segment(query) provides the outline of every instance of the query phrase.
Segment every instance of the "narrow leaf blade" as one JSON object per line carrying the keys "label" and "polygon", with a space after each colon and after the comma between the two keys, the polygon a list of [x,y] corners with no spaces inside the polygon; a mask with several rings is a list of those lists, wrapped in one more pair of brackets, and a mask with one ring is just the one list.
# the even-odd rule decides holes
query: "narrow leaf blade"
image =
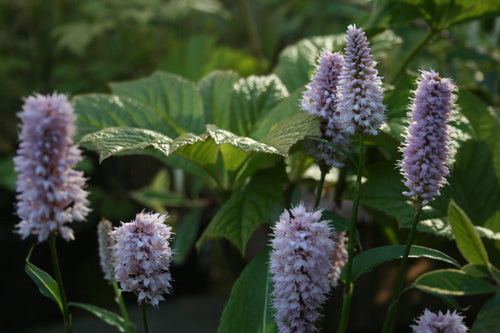
{"label": "narrow leaf blade", "polygon": [[[389,245],[366,250],[354,257],[353,264],[353,281],[360,277],[362,275],[370,271],[375,267],[391,260],[402,258],[405,247],[404,245]],[[448,263],[460,269],[460,264],[455,260],[447,255],[437,250],[430,248],[419,246],[412,246],[409,255],[410,258],[419,258],[423,257]],[[345,267],[341,274],[341,279],[345,282]]]}
{"label": "narrow leaf blade", "polygon": [[445,270],[437,270],[421,275],[413,284],[414,287],[428,293],[442,295],[440,294],[457,296],[474,295],[495,292],[496,288],[487,282],[479,278],[469,275],[462,271],[458,270],[447,269]]}
{"label": "narrow leaf blade", "polygon": [[58,284],[48,273],[29,262],[32,250],[32,248],[26,258],[25,272],[32,279],[39,289],[42,295],[47,297],[57,303],[62,314],[63,310],[63,306]]}
{"label": "narrow leaf blade", "polygon": [[[117,314],[106,309],[101,308],[90,304],[75,302],[70,302],[69,305],[83,309],[91,313],[108,324],[114,326],[121,332],[127,332],[127,327],[126,323],[122,317]],[[135,326],[134,329],[135,332]]]}

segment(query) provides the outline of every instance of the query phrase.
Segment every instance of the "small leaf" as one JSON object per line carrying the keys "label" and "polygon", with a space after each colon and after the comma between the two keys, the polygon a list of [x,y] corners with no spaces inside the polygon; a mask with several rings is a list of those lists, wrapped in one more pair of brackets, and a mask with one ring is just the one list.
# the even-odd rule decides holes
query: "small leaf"
{"label": "small leaf", "polygon": [[245,268],[233,286],[229,299],[224,309],[220,322],[218,333],[230,333],[234,332],[245,333],[271,333],[278,332],[274,323],[273,310],[271,304],[272,283],[268,268],[269,262],[269,247],[254,258]]}
{"label": "small leaf", "polygon": [[485,333],[500,332],[500,321],[498,315],[500,312],[500,292],[497,292],[491,299],[484,304],[482,308],[478,314],[474,323],[471,330],[471,333]]}
{"label": "small leaf", "polygon": [[[120,332],[127,332],[127,325],[123,318],[117,314],[105,309],[89,304],[82,303],[76,302],[69,302],[69,306],[77,307],[85,310],[93,314],[97,317],[105,322],[110,325],[117,327]],[[135,326],[131,323],[133,326],[130,331],[135,332]]]}
{"label": "small leaf", "polygon": [[472,223],[462,209],[452,200],[451,200],[448,211],[448,220],[452,228],[455,238],[457,246],[464,257],[468,262],[474,265],[488,267],[489,262],[487,253],[481,240],[476,232]]}
{"label": "small leaf", "polygon": [[47,297],[57,303],[60,309],[61,313],[63,312],[63,306],[58,284],[48,273],[42,270],[29,262],[33,248],[32,246],[26,258],[25,272],[32,279],[39,289],[42,295]]}
{"label": "small leaf", "polygon": [[433,294],[439,294],[459,296],[472,295],[495,292],[496,288],[487,282],[479,278],[469,275],[464,272],[459,270],[446,269],[444,270],[436,270],[422,275],[414,282],[412,286],[425,292]]}
{"label": "small leaf", "polygon": [[[390,260],[402,258],[405,247],[404,245],[390,245],[386,246],[378,247],[366,250],[354,257],[352,270],[353,276],[353,282],[362,275],[370,271],[375,267]],[[419,258],[423,257],[448,263],[460,268],[460,264],[455,260],[447,255],[435,249],[415,245],[411,247],[409,254],[409,258]],[[346,267],[343,268],[341,275],[341,279],[345,282]]]}

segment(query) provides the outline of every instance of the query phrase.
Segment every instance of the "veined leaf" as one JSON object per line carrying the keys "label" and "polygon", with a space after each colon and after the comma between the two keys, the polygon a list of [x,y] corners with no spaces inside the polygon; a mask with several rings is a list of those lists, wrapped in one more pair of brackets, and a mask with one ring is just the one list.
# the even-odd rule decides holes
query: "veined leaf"
{"label": "veined leaf", "polygon": [[454,234],[457,246],[464,258],[471,264],[479,266],[483,266],[488,268],[489,264],[488,255],[480,238],[476,232],[470,220],[461,208],[451,199],[448,212],[448,219]]}
{"label": "veined leaf", "polygon": [[214,217],[196,244],[199,250],[204,242],[211,239],[224,237],[229,240],[244,254],[246,249],[246,243],[255,230],[263,223],[268,221],[275,204],[280,202],[283,184],[286,180],[286,176],[283,163],[279,163],[271,168],[262,170],[256,173],[245,187],[240,188],[234,192],[226,203],[221,208]]}
{"label": "veined leaf", "polygon": [[214,124],[220,128],[224,129],[228,129],[230,125],[231,99],[231,94],[235,83],[238,79],[238,75],[233,72],[214,71],[200,80],[198,86],[203,100],[205,112],[206,122],[210,124]]}
{"label": "veined leaf", "polygon": [[495,292],[496,288],[487,282],[479,278],[469,275],[462,271],[450,269],[446,269],[444,270],[436,270],[422,275],[414,282],[412,286],[425,292],[433,294],[439,294],[459,296],[472,295]]}
{"label": "veined leaf", "polygon": [[123,97],[111,95],[98,94],[79,95],[72,99],[77,117],[77,131],[76,140],[80,140],[84,135],[95,132],[110,127],[129,127],[142,128],[151,130],[168,135],[175,135],[175,129],[162,120],[162,116],[152,108],[134,99],[124,96]]}
{"label": "veined leaf", "polygon": [[33,248],[32,246],[26,258],[25,272],[33,281],[37,286],[41,294],[52,300],[57,303],[62,314],[63,311],[63,306],[61,297],[59,287],[56,281],[46,272],[42,270],[29,262]]}
{"label": "veined leaf", "polygon": [[203,106],[203,101],[197,87],[192,83],[178,76],[162,72],[157,72],[149,77],[131,81],[110,84],[113,93],[119,96],[124,96],[135,99],[155,110],[157,114],[161,116],[162,122],[166,123],[175,130],[175,134],[168,132],[161,133],[173,137],[186,132],[190,132],[196,134],[200,134],[204,132],[205,117]]}
{"label": "veined leaf", "polygon": [[229,130],[239,135],[248,137],[251,135],[260,119],[266,116],[269,111],[283,99],[289,95],[288,91],[279,78],[275,75],[267,76],[252,76],[238,80],[233,87],[231,100],[230,125]]}
{"label": "veined leaf", "polygon": [[[375,267],[391,260],[402,258],[405,247],[404,245],[389,245],[366,250],[354,257],[353,264],[353,282],[362,275],[370,271]],[[447,255],[435,249],[415,245],[411,247],[409,254],[409,258],[419,258],[423,257],[448,263],[460,269],[460,264],[455,260]],[[346,272],[344,268],[341,273],[341,278],[344,282]]]}
{"label": "veined leaf", "polygon": [[245,268],[233,286],[229,299],[224,309],[220,322],[218,333],[230,333],[234,332],[249,333],[272,333],[277,332],[274,319],[271,302],[272,285],[271,278],[269,271],[269,249],[267,248],[253,259]]}

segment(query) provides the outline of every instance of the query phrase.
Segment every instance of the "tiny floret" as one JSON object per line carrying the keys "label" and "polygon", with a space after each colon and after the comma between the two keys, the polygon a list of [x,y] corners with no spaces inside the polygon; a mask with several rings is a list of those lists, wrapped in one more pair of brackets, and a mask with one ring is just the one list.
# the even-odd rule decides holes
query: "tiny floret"
{"label": "tiny floret", "polygon": [[364,32],[359,28],[354,25],[349,25],[347,32],[343,71],[339,80],[338,97],[338,107],[343,128],[350,134],[359,133],[363,133],[377,135],[379,128],[385,119],[384,113],[385,107],[383,104],[383,92],[381,80],[375,67],[376,62],[372,60],[371,50]]}
{"label": "tiny floret", "polygon": [[111,237],[110,233],[112,230],[112,225],[110,221],[102,218],[98,225],[98,243],[100,262],[101,267],[104,274],[104,278],[109,281],[113,279],[113,259],[112,246],[114,245],[114,241]]}
{"label": "tiny floret", "polygon": [[113,246],[114,258],[114,276],[122,290],[135,293],[138,297],[138,304],[150,304],[157,307],[160,301],[164,300],[163,294],[170,293],[171,285],[171,276],[169,268],[172,257],[172,251],[169,242],[172,236],[171,227],[165,224],[167,216],[156,213],[139,213],[133,221],[126,223],[122,222],[121,226],[114,229],[111,234],[115,242]]}
{"label": "tiny floret", "polygon": [[450,313],[449,309],[444,315],[440,310],[438,314],[432,312],[427,309],[425,309],[424,313],[419,318],[415,320],[415,324],[411,326],[413,333],[464,333],[468,332],[468,328],[464,325],[463,321],[464,317],[456,313],[456,311]]}
{"label": "tiny floret", "polygon": [[309,332],[316,331],[314,324],[319,316],[318,310],[320,306],[326,299],[326,295],[330,290],[329,272],[331,268],[331,259],[334,252],[335,244],[331,237],[332,231],[326,221],[321,221],[321,210],[308,212],[302,204],[289,211],[285,209],[274,229],[274,236],[271,242],[272,248],[270,259],[270,270],[274,284],[273,303],[276,313],[275,317],[280,332]]}
{"label": "tiny floret", "polygon": [[[306,87],[301,104],[303,110],[320,117],[320,133],[319,137],[332,143],[345,150],[349,150],[350,140],[347,133],[344,132],[341,126],[339,114],[337,107],[337,96],[338,83],[344,61],[343,56],[337,52],[335,53],[325,50],[321,54],[318,60],[316,72],[311,81]],[[314,141],[309,147],[312,155],[322,170],[326,170],[332,167],[341,167],[345,158],[343,154],[328,145]]]}
{"label": "tiny floret", "polygon": [[456,88],[449,79],[441,78],[438,73],[431,71],[422,71],[411,109],[411,119],[402,149],[403,153],[403,159],[401,163],[401,171],[405,179],[405,185],[410,190],[402,194],[412,197],[426,205],[440,194],[440,189],[446,182],[445,178],[449,172],[447,165],[449,152],[450,135],[447,125],[451,115],[455,99],[454,92]]}
{"label": "tiny floret", "polygon": [[74,240],[73,230],[66,225],[74,221],[83,221],[90,210],[88,206],[87,193],[84,189],[85,179],[82,172],[73,169],[82,158],[78,147],[73,141],[75,115],[72,106],[65,95],[55,93],[51,95],[36,95],[26,98],[23,108],[19,115],[22,123],[19,148],[14,159],[15,170],[18,174],[17,185],[17,214],[21,221],[16,226],[16,231],[23,239],[35,234],[40,242],[47,240],[49,236],[59,233],[65,240]]}

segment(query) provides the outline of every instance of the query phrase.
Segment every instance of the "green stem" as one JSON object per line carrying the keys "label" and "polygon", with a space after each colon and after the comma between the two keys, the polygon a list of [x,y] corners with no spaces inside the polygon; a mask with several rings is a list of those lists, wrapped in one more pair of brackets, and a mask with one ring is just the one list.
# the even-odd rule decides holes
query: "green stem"
{"label": "green stem", "polygon": [[348,260],[346,270],[346,282],[344,288],[344,295],[341,318],[339,329],[339,333],[345,333],[347,329],[353,293],[354,288],[354,284],[352,280],[352,270],[354,253],[356,228],[360,194],[361,182],[361,171],[363,163],[364,153],[364,137],[362,133],[359,138],[359,154],[357,168],[357,175],[354,195],[351,219],[349,227],[348,250]]}
{"label": "green stem", "polygon": [[320,201],[324,183],[327,171],[323,170],[321,170],[321,174],[316,195],[314,206],[314,210],[316,210],[318,208]]}
{"label": "green stem", "polygon": [[406,69],[406,68],[410,62],[421,50],[439,31],[431,28],[428,32],[425,38],[409,53],[399,67],[392,79],[392,83],[396,82],[400,75],[402,75]]}
{"label": "green stem", "polygon": [[145,304],[141,304],[140,306],[141,310],[142,320],[143,323],[144,333],[149,333],[149,329],[147,320],[146,311],[146,306]]}
{"label": "green stem", "polygon": [[414,220],[409,233],[405,249],[400,265],[396,282],[394,289],[393,295],[391,300],[391,304],[388,310],[384,323],[382,331],[383,333],[387,333],[391,331],[392,326],[395,313],[399,300],[404,283],[406,275],[408,263],[408,258],[411,247],[415,236],[416,230],[419,220],[422,209],[422,205],[420,201],[417,204],[417,209],[414,218]]}
{"label": "green stem", "polygon": [[122,294],[117,283],[115,279],[111,280],[112,285],[115,292],[117,302],[119,306],[121,313],[126,325],[127,333],[132,333],[136,331],[132,328],[135,326],[131,323],[122,295]]}
{"label": "green stem", "polygon": [[65,328],[67,333],[72,333],[72,327],[71,318],[65,293],[63,283],[59,262],[56,249],[56,235],[54,234],[49,237],[49,242],[50,248],[53,264],[54,269],[61,299],[62,305],[62,313],[63,315]]}

